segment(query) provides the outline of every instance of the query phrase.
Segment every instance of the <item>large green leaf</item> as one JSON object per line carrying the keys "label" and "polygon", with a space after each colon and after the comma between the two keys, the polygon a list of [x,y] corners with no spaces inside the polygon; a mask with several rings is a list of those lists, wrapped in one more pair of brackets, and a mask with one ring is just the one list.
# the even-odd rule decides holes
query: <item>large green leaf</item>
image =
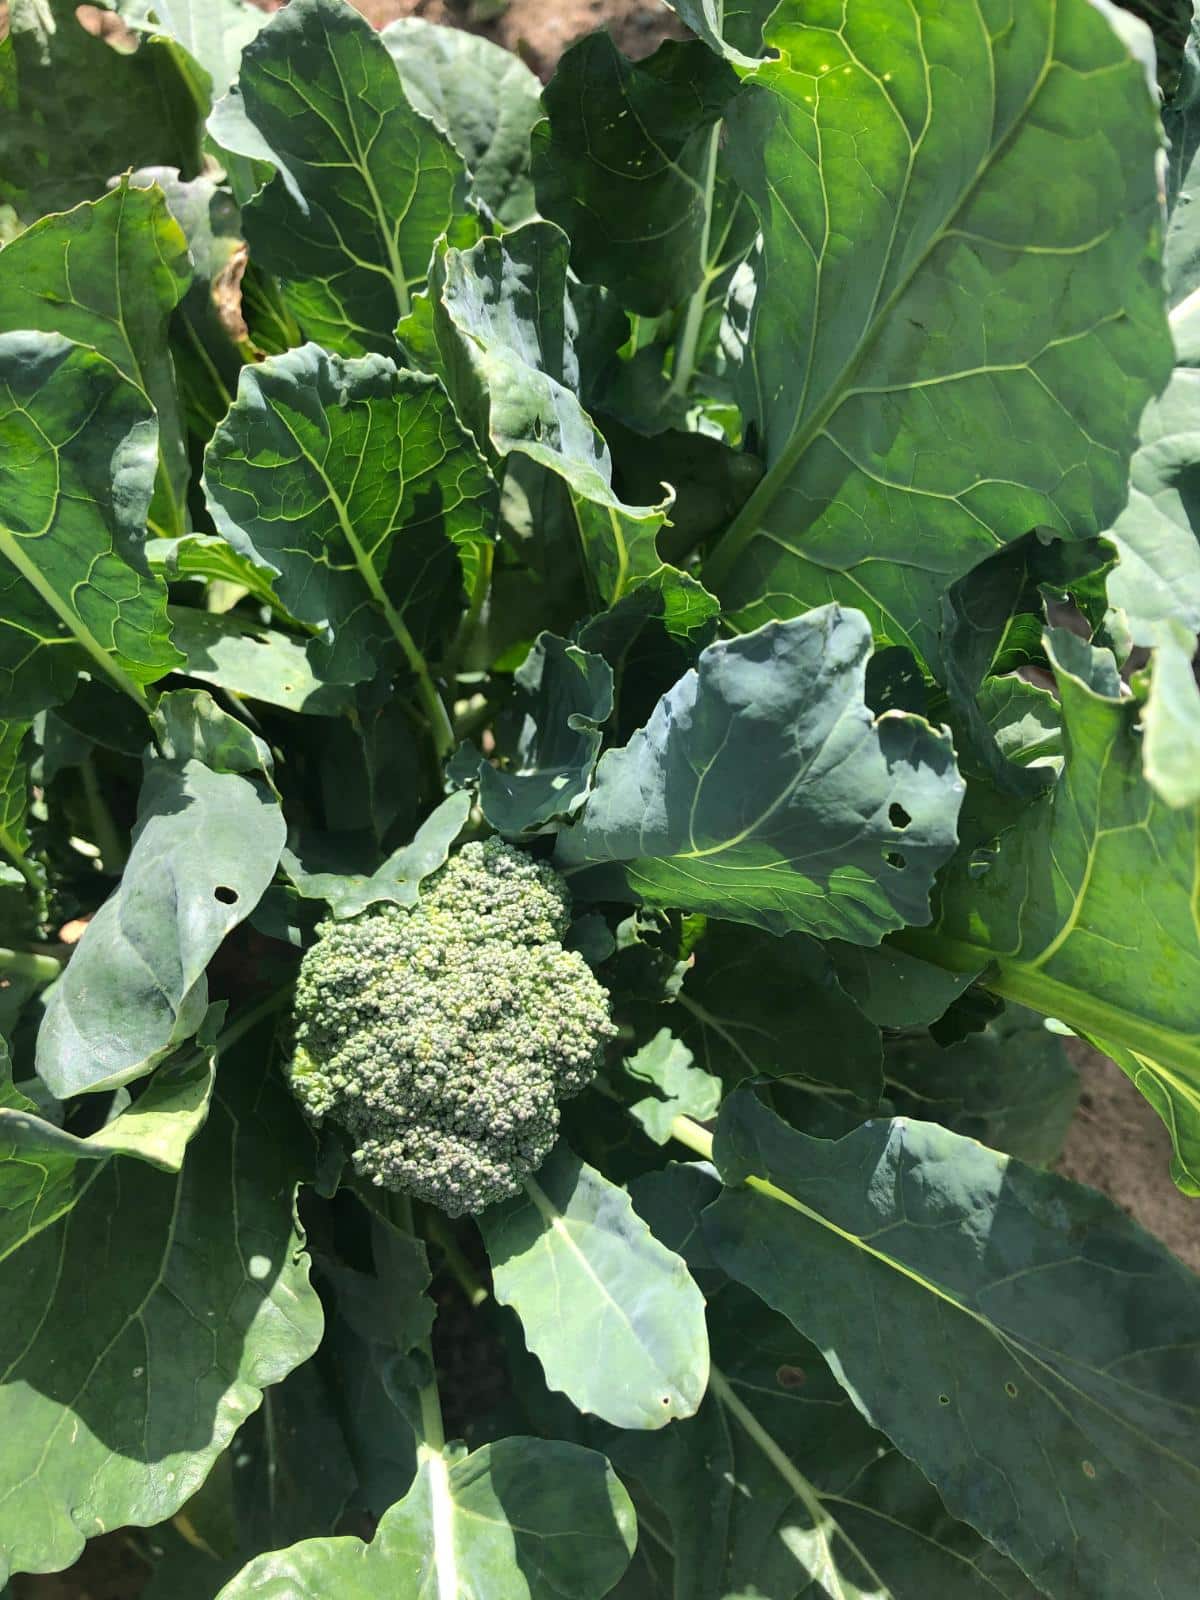
{"label": "large green leaf", "polygon": [[937,933],[905,935],[914,952],[954,968],[985,971],[984,982],[997,992],[1064,1021],[1103,1045],[1106,1041],[1136,1063],[1135,1080],[1172,1131],[1176,1154],[1176,1180],[1200,1194],[1200,941],[1195,900],[1200,808],[1171,809],[1144,778],[1137,701],[1124,696],[1112,657],[1061,630],[1047,634],[1047,647],[1056,673],[1064,721],[1066,764],[1061,780],[983,853],[955,863],[942,884]]}
{"label": "large green leaf", "polygon": [[314,674],[305,645],[293,635],[257,624],[242,613],[224,614],[174,606],[170,610],[173,642],[186,659],[182,670],[187,676],[216,685],[231,695],[244,696],[299,713],[328,716],[347,711],[351,704],[350,692],[342,686],[321,682]]}
{"label": "large green leaf", "polygon": [[191,273],[186,240],[158,188],[135,188],[125,178],[104,198],[37,221],[0,252],[0,333],[24,329],[55,333],[96,349],[148,395],[158,417],[160,464],[151,516],[157,532],[170,537],[183,533],[187,525],[186,497],[189,469],[167,333],[170,316],[188,288]]}
{"label": "large green leaf", "polygon": [[262,1391],[309,1357],[320,1340],[322,1317],[294,1213],[294,1196],[309,1142],[295,1107],[273,1076],[262,1035],[222,1073],[205,1129],[191,1145],[179,1175],[156,1171],[143,1160],[113,1160],[100,1168],[84,1205],[31,1241],[0,1267],[0,1296],[6,1309],[0,1339],[0,1582],[11,1570],[45,1572],[70,1566],[88,1537],[123,1525],[150,1526],[173,1515],[198,1487],[241,1423],[259,1404]]}
{"label": "large green leaf", "polygon": [[163,40],[148,41],[134,52],[119,51],[81,25],[74,0],[9,0],[10,40],[0,46],[0,195],[26,223],[102,194],[109,179],[131,168],[151,163],[175,166],[191,177],[201,164],[199,111],[189,87],[189,68],[174,46]]}
{"label": "large green leaf", "polygon": [[601,729],[613,710],[613,672],[603,657],[579,648],[552,634],[542,632],[515,674],[514,737],[502,748],[507,760],[502,767],[481,759],[479,774],[481,807],[492,828],[511,837],[538,830],[555,819],[573,814],[585,801],[602,738]]}
{"label": "large green leaf", "polygon": [[116,1155],[134,1157],[167,1171],[179,1171],[187,1145],[204,1123],[212,1094],[215,1058],[204,1050],[188,1061],[163,1067],[136,1102],[83,1139],[39,1117],[33,1104],[13,1086],[6,1046],[0,1040],[0,1261],[59,1219],[89,1191],[105,1164]]}
{"label": "large green leaf", "polygon": [[394,61],[409,102],[448,136],[470,170],[474,195],[506,226],[515,226],[537,214],[530,172],[530,134],[541,113],[541,82],[518,55],[479,36],[411,16],[392,21],[380,34]]}
{"label": "large green leaf", "polygon": [[25,721],[0,721],[0,851],[24,873],[32,871],[26,858],[31,844],[28,828],[29,778],[26,750],[26,739],[31,725]]}
{"label": "large green leaf", "polygon": [[706,579],[742,627],[833,599],[864,607],[879,634],[931,659],[940,598],[947,585],[996,549],[1040,524],[1076,540],[1103,531],[1122,506],[1139,413],[1167,376],[1171,358],[1159,284],[1158,118],[1143,72],[1093,0],[1036,0],[950,11],[936,0],[846,0],[845,5],[782,0],[767,24],[766,39],[779,53],[750,72],[727,118],[729,166],[759,209],[764,239],[744,372],[743,404],[766,460],[766,473],[706,567]]}
{"label": "large green leaf", "polygon": [[646,63],[633,63],[620,54],[609,34],[597,32],[580,40],[565,53],[543,97],[546,115],[534,134],[534,171],[539,209],[569,235],[573,270],[586,282],[604,284],[632,311],[652,316],[671,310],[699,288],[707,268],[718,121],[737,81],[734,73],[699,42],[666,42]]}
{"label": "large green leaf", "polygon": [[947,734],[937,734],[921,718],[895,712],[874,720],[862,699],[871,628],[862,614],[833,605],[707,649],[625,748],[604,753],[581,821],[560,836],[560,855],[572,874],[593,863],[612,864],[581,881],[598,898],[632,896],[649,905],[695,910],[779,932],[800,931],[872,945],[891,929],[929,921],[928,896],[934,872],[953,849],[961,787]]}
{"label": "large green leaf", "polygon": [[310,344],[244,369],[233,406],[206,451],[204,481],[208,505],[218,529],[235,551],[270,573],[273,588],[294,616],[324,630],[311,649],[320,677],[346,683],[373,676],[383,642],[392,635],[413,661],[413,636],[436,639],[458,605],[465,567],[471,574],[492,534],[497,498],[493,480],[437,379],[404,370],[377,354],[347,361]]}
{"label": "large green leaf", "polygon": [[612,1589],[627,1565],[636,1540],[635,1517],[627,1495],[603,1456],[573,1444],[528,1438],[506,1438],[449,1463],[440,1455],[427,1455],[408,1494],[386,1513],[370,1546],[352,1538],[314,1539],[257,1559],[220,1592],[219,1600],[254,1596],[293,1600],[374,1600],[384,1593],[406,1600],[598,1600]]}
{"label": "large green leaf", "polygon": [[426,312],[430,313],[438,358],[456,407],[480,440],[500,459],[516,452],[563,482],[593,596],[603,605],[613,605],[638,582],[662,570],[655,539],[666,518],[667,506],[627,507],[612,489],[612,460],[606,442],[578,400],[579,366],[574,344],[576,318],[568,293],[568,240],[553,224],[535,221],[501,238],[485,238],[469,251],[450,250],[435,260],[428,305],[399,329],[402,342],[425,329]]}
{"label": "large green leaf", "polygon": [[614,1463],[661,1509],[670,1526],[676,1600],[725,1600],[732,1595],[802,1596],[807,1600],[1034,1600],[1035,1592],[1016,1568],[969,1527],[952,1519],[923,1475],[859,1415],[818,1351],[783,1318],[714,1269],[702,1240],[700,1210],[720,1188],[713,1177],[695,1167],[674,1166],[632,1184],[635,1203],[662,1238],[704,1267],[715,1374],[699,1415],[657,1435],[625,1434],[604,1441]]}
{"label": "large green leaf", "polygon": [[469,240],[478,230],[465,212],[466,174],[462,159],[447,138],[410,105],[393,61],[375,29],[344,0],[295,0],[275,15],[244,51],[237,91],[218,106],[210,123],[211,134],[222,147],[274,166],[275,176],[243,211],[246,236],[256,261],[280,278],[288,303],[307,335],[344,354],[392,350],[395,321],[408,313],[412,294],[425,283],[434,244],[447,231]]}
{"label": "large green leaf", "polygon": [[61,980],[50,990],[38,1039],[37,1072],[60,1098],[117,1086],[143,1075],[199,1027],[209,1003],[205,967],[228,932],[251,914],[274,875],[287,832],[276,798],[261,781],[229,771],[216,772],[196,759],[151,762],[144,782],[132,850],[119,886],[92,919]]}
{"label": "large green leaf", "polygon": [[1079,1099],[1078,1075],[1066,1055],[1062,1038],[1048,1029],[1043,1018],[1012,1005],[982,1029],[943,1047],[927,1033],[891,1038],[885,1046],[884,1065],[887,1096],[897,1112],[941,1124],[1031,1164],[1049,1165],[1059,1157]]}
{"label": "large green leaf", "polygon": [[147,397],[101,354],[52,333],[22,332],[0,335],[0,711],[19,718],[68,698],[79,669],[101,670],[144,705],[144,686],[173,669],[181,660],[168,641],[165,585],[148,575],[141,546],[156,472],[156,429]]}
{"label": "large green leaf", "polygon": [[819,1092],[849,1095],[873,1108],[883,1091],[880,1033],[841,986],[833,961],[818,943],[796,933],[783,937],[725,922],[713,922],[696,946],[677,1001],[666,1016],[694,1048],[702,1065],[730,1086],[748,1078],[773,1077],[819,1087]]}
{"label": "large green leaf", "polygon": [[211,92],[214,97],[223,94],[237,75],[242,50],[267,23],[270,14],[248,0],[120,0],[119,10],[130,25],[151,34],[162,33],[178,41],[211,79]]}
{"label": "large green leaf", "polygon": [[1200,1557],[1195,1510],[1200,1489],[1200,1450],[1195,1422],[1200,1380],[1200,1282],[1105,1197],[997,1154],[932,1124],[875,1121],[836,1142],[807,1138],[766,1111],[748,1091],[738,1091],[724,1106],[713,1151],[727,1191],[704,1215],[704,1239],[723,1269],[788,1317],[821,1351],[861,1412],[919,1466],[954,1515],[978,1529],[1056,1600],[1125,1600],[1134,1593],[1183,1594]]}
{"label": "large green leaf", "polygon": [[496,1298],[517,1311],[529,1349],[540,1360],[548,1387],[566,1393],[576,1407],[621,1427],[656,1429],[695,1411],[705,1390],[709,1366],[703,1300],[681,1259],[658,1242],[633,1211],[628,1196],[560,1143],[536,1176],[525,1181],[525,1194],[482,1212],[479,1221],[491,1263]]}

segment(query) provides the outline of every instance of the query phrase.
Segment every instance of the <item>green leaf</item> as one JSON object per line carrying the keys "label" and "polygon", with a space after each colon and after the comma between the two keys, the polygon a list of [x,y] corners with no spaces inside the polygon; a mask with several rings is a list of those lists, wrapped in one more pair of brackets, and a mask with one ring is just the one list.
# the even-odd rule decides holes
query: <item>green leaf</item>
{"label": "green leaf", "polygon": [[147,397],[102,355],[53,333],[21,332],[0,335],[0,678],[0,708],[7,717],[23,717],[68,698],[80,668],[100,669],[144,707],[144,686],[175,668],[181,659],[168,642],[164,584],[148,575],[141,548],[156,469],[156,429]]}
{"label": "green leaf", "polygon": [[274,875],[286,832],[278,805],[263,783],[231,772],[216,772],[192,758],[181,763],[152,762],[145,777],[130,858],[118,888],[93,917],[62,977],[49,994],[38,1041],[37,1072],[60,1098],[115,1087],[143,1075],[199,1027],[209,1003],[205,969],[227,933],[251,913]]}
{"label": "green leaf", "polygon": [[[144,167],[132,173],[129,182],[140,189],[155,186],[162,191],[170,214],[184,234],[192,268],[192,280],[174,316],[172,356],[181,407],[191,431],[207,441],[229,406],[243,360],[255,351],[243,314],[242,289],[249,254],[242,236],[240,212],[232,196],[208,173],[187,182],[174,167]],[[254,11],[261,24],[264,14]]]}
{"label": "green leaf", "polygon": [[505,1438],[449,1464],[441,1455],[427,1455],[408,1494],[385,1515],[370,1546],[352,1538],[314,1539],[257,1559],[220,1592],[219,1600],[237,1600],[243,1596],[288,1596],[290,1600],[371,1600],[383,1593],[443,1600],[500,1600],[598,1600],[610,1591],[626,1567],[636,1539],[635,1514],[625,1492],[603,1456],[573,1444],[528,1438]]}
{"label": "green leaf", "polygon": [[981,971],[954,973],[913,957],[886,942],[874,949],[832,941],[825,947],[835,966],[841,986],[873,1024],[889,1028],[924,1027],[938,1020]]}
{"label": "green leaf", "polygon": [[57,334],[96,349],[148,395],[158,417],[160,464],[151,516],[159,533],[175,536],[187,529],[186,497],[189,469],[167,335],[169,317],[187,290],[191,274],[186,240],[158,188],[135,188],[124,178],[106,197],[35,223],[0,252],[0,334],[24,328]]}
{"label": "green leaf", "polygon": [[928,896],[933,874],[953,848],[961,788],[947,734],[938,734],[919,718],[893,712],[875,721],[862,700],[871,629],[861,614],[834,606],[707,648],[624,749],[606,751],[580,822],[559,837],[561,858],[573,872],[593,862],[614,865],[583,880],[596,897],[632,895],[646,904],[700,911],[777,932],[798,931],[874,944],[892,928],[929,921]]}
{"label": "green leaf", "polygon": [[[449,250],[434,262],[429,299],[437,347],[457,411],[499,459],[517,452],[564,483],[590,584],[602,604],[611,605],[636,584],[662,568],[655,540],[669,506],[626,506],[612,489],[612,463],[606,442],[577,399],[579,369],[574,347],[575,314],[567,293],[568,240],[549,222],[523,225],[502,239],[484,238],[470,251]],[[402,344],[409,333],[404,324],[398,331]]]}
{"label": "green leaf", "polygon": [[179,765],[193,759],[216,773],[237,773],[263,776],[273,788],[274,763],[270,748],[243,723],[220,708],[206,690],[184,689],[163,694],[156,705],[152,721],[159,750],[165,760]]}
{"label": "green leaf", "polygon": [[1113,523],[1110,535],[1121,557],[1108,582],[1110,602],[1124,611],[1133,640],[1145,644],[1155,644],[1163,624],[1175,620],[1194,635],[1200,631],[1200,542],[1192,519],[1195,513],[1195,481],[1200,459],[1200,370],[1184,366],[1177,368],[1165,390],[1143,411],[1139,447],[1131,462],[1128,504]]}
{"label": "green leaf", "polygon": [[1066,761],[1061,779],[986,850],[956,861],[941,884],[939,929],[933,935],[905,934],[905,947],[959,971],[987,968],[984,980],[993,991],[1062,1020],[1096,1041],[1130,1053],[1137,1064],[1138,1083],[1172,1130],[1181,1181],[1193,1192],[1200,1192],[1200,1035],[1195,1000],[1200,982],[1200,939],[1195,916],[1195,877],[1200,808],[1171,809],[1146,782],[1136,700],[1123,697],[1113,658],[1063,631],[1052,631],[1046,639],[1062,705]]}
{"label": "green leaf", "polygon": [[172,641],[185,657],[184,674],[204,682],[210,683],[235,696],[243,696],[298,713],[326,716],[341,714],[349,709],[353,699],[344,687],[322,682],[313,672],[306,645],[290,634],[259,624],[242,614],[221,614],[181,607],[170,607]]}
{"label": "green leaf", "polygon": [[90,1191],[108,1161],[117,1155],[135,1158],[166,1171],[179,1172],[188,1143],[198,1132],[207,1118],[214,1080],[215,1056],[206,1052],[189,1061],[162,1067],[135,1103],[84,1139],[36,1116],[31,1102],[13,1090],[6,1046],[0,1040],[0,1261],[59,1219]]}
{"label": "green leaf", "polygon": [[752,68],[763,53],[763,27],[776,8],[778,0],[666,0],[671,7],[692,30],[714,50],[739,66]]}
{"label": "green leaf", "polygon": [[525,1194],[486,1210],[478,1219],[491,1263],[496,1299],[517,1311],[529,1350],[540,1360],[548,1387],[565,1393],[577,1408],[618,1426],[655,1429],[695,1412],[707,1383],[708,1358],[703,1299],[680,1258],[659,1244],[634,1212],[627,1195],[559,1144],[536,1176],[525,1180]]}
{"label": "green leaf", "polygon": [[302,896],[326,900],[335,919],[352,917],[381,900],[409,908],[418,902],[420,884],[446,862],[452,845],[466,824],[472,801],[467,791],[457,791],[442,802],[418,830],[412,842],[398,849],[372,874],[306,867],[302,858],[285,848],[281,864]]}
{"label": "green leaf", "polygon": [[202,162],[198,108],[188,84],[188,71],[177,49],[165,41],[148,41],[134,52],[119,51],[80,25],[74,0],[11,0],[9,57],[0,61],[5,80],[0,96],[0,192],[26,222],[96,197],[114,175],[145,164],[171,165],[193,175]]}
{"label": "green leaf", "polygon": [[1142,713],[1144,769],[1147,782],[1172,808],[1195,807],[1200,801],[1200,690],[1193,667],[1196,651],[1196,636],[1178,623],[1163,623],[1149,667],[1149,678]]}
{"label": "green leaf", "polygon": [[472,192],[504,226],[513,227],[533,217],[537,210],[530,170],[530,135],[541,114],[541,82],[518,55],[483,38],[451,27],[429,23],[416,16],[393,20],[380,35],[394,61],[409,103],[449,137],[471,173]]}
{"label": "green leaf", "polygon": [[558,818],[570,816],[585,802],[602,739],[602,727],[613,711],[613,673],[605,659],[543,631],[515,675],[515,738],[500,745],[508,760],[503,767],[482,759],[479,766],[480,804],[491,827],[510,837],[537,830]]}
{"label": "green leaf", "polygon": [[897,1113],[940,1124],[1033,1165],[1050,1166],[1059,1156],[1079,1098],[1079,1077],[1066,1055],[1062,1039],[1047,1028],[1044,1019],[1015,1005],[980,1030],[944,1048],[928,1034],[890,1038],[885,1047],[884,1064],[888,1096]]}
{"label": "green leaf", "polygon": [[624,1069],[633,1078],[651,1083],[661,1092],[659,1097],[647,1097],[629,1107],[630,1113],[655,1143],[665,1146],[671,1138],[671,1123],[678,1114],[704,1122],[716,1116],[722,1096],[721,1080],[694,1064],[694,1053],[666,1028],[662,1028],[648,1043],[624,1061]]}
{"label": "green leaf", "polygon": [[719,118],[738,82],[733,72],[701,43],[668,41],[648,60],[637,64],[622,56],[608,33],[586,35],[565,52],[543,96],[546,117],[534,132],[534,177],[540,211],[571,238],[571,266],[585,282],[605,284],[630,310],[652,317],[673,309],[700,287],[706,269],[711,200],[707,183]]}
{"label": "green leaf", "polygon": [[99,1169],[86,1204],[21,1249],[0,1270],[0,1292],[6,1311],[0,1342],[0,1471],[8,1490],[0,1506],[0,1583],[10,1570],[46,1572],[70,1566],[89,1536],[124,1525],[149,1526],[172,1516],[195,1491],[263,1392],[314,1353],[323,1319],[293,1208],[308,1141],[297,1111],[270,1071],[262,1039],[222,1073],[205,1128],[191,1144],[179,1175],[156,1171],[143,1160],[113,1160]]}
{"label": "green leaf", "polygon": [[[1198,1559],[1194,1507],[1200,1480],[1192,1401],[1198,1380],[1195,1330],[1200,1308],[1200,1283],[1106,1198],[929,1124],[872,1122],[834,1143],[793,1132],[742,1090],[725,1102],[714,1146],[716,1164],[729,1188],[705,1214],[705,1239],[723,1269],[756,1292],[818,1346],[860,1411],[920,1467],[955,1516],[973,1525],[1020,1566],[1036,1586],[1063,1600],[1127,1600],[1150,1571],[1162,1592],[1186,1585]],[[874,1314],[846,1316],[846,1308],[865,1304]]]}
{"label": "green leaf", "polygon": [[[742,1287],[717,1273],[708,1294],[715,1375],[699,1415],[658,1435],[626,1434],[605,1441],[612,1460],[668,1519],[674,1556],[674,1594],[691,1600],[726,1600],[736,1595],[836,1596],[840,1600],[903,1600],[926,1595],[943,1600],[1034,1600],[1035,1592],[1014,1566],[968,1527],[952,1519],[922,1474],[859,1416],[815,1347]],[[696,1229],[702,1204],[719,1186],[692,1168],[673,1167],[634,1184],[635,1201],[658,1230],[666,1206]]]}
{"label": "green leaf", "polygon": [[0,721],[0,850],[24,872],[27,868],[27,857],[31,842],[27,822],[29,794],[29,779],[26,740],[31,725],[25,721]]}
{"label": "green leaf", "polygon": [[132,6],[126,1],[120,8],[129,24],[151,34],[162,33],[178,41],[209,77],[213,97],[223,94],[236,77],[243,49],[267,23],[269,15],[248,0],[135,0]]}
{"label": "green leaf", "polygon": [[741,628],[833,599],[863,607],[879,635],[931,661],[942,592],[986,556],[1039,524],[1073,540],[1103,532],[1121,508],[1140,410],[1166,379],[1171,359],[1159,284],[1158,116],[1142,69],[1092,0],[1029,0],[1011,12],[897,10],[886,0],[857,0],[815,12],[799,0],[783,0],[769,19],[765,40],[780,53],[749,73],[727,119],[729,168],[759,211],[763,237],[741,402],[767,462],[765,475],[706,566],[706,581]]}
{"label": "green leaf", "polygon": [[748,1078],[773,1077],[819,1087],[820,1092],[848,1095],[873,1108],[883,1091],[880,1032],[843,989],[833,962],[821,946],[801,935],[779,936],[725,922],[712,922],[697,945],[679,997],[668,1014],[672,1025],[695,1049],[705,1067],[730,1086]]}
{"label": "green leaf", "polygon": [[309,337],[344,355],[392,351],[395,322],[409,312],[411,294],[424,286],[434,244],[447,231],[469,242],[477,228],[465,213],[466,175],[462,160],[448,140],[410,104],[387,48],[369,22],[342,0],[296,0],[276,14],[244,51],[237,89],[215,112],[209,128],[217,143],[238,154],[270,162],[276,175],[242,210],[246,236],[256,262],[279,278],[289,307]]}
{"label": "green leaf", "polygon": [[210,580],[243,588],[255,599],[275,613],[284,611],[271,586],[269,575],[244,556],[236,553],[223,538],[215,535],[202,535],[193,533],[176,539],[149,539],[144,549],[150,568],[155,574],[171,582],[193,580],[205,583]]}
{"label": "green leaf", "polygon": [[465,566],[469,578],[491,534],[497,506],[495,484],[437,379],[398,368],[386,357],[372,355],[348,361],[310,344],[244,369],[233,406],[206,451],[204,481],[207,503],[218,530],[238,554],[270,573],[272,586],[293,616],[324,631],[311,648],[314,671],[324,680],[349,683],[373,676],[388,633],[400,643],[411,666],[416,652],[413,635],[436,638],[457,610]]}

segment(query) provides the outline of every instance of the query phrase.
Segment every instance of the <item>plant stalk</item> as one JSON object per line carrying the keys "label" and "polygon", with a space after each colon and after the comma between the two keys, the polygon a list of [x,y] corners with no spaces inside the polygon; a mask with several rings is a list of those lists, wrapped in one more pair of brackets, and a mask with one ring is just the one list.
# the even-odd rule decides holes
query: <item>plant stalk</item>
{"label": "plant stalk", "polygon": [[709,254],[716,176],[722,122],[718,119],[711,131],[706,170],[703,227],[699,250],[702,274],[700,283],[689,300],[681,337],[677,348],[672,378],[668,391],[669,396],[676,399],[685,398],[695,372],[697,351],[710,283]]}
{"label": "plant stalk", "polygon": [[120,876],[127,863],[128,855],[97,780],[93,757],[89,751],[81,763],[81,775],[85,796],[92,822],[94,841],[99,850],[105,872],[111,876]]}
{"label": "plant stalk", "polygon": [[41,984],[51,983],[61,975],[64,963],[52,956],[19,951],[0,946],[0,972],[31,979]]}
{"label": "plant stalk", "polygon": [[466,1256],[446,1221],[440,1213],[430,1208],[424,1213],[423,1226],[427,1239],[435,1244],[441,1252],[446,1265],[458,1283],[473,1310],[489,1299],[489,1292],[480,1279]]}

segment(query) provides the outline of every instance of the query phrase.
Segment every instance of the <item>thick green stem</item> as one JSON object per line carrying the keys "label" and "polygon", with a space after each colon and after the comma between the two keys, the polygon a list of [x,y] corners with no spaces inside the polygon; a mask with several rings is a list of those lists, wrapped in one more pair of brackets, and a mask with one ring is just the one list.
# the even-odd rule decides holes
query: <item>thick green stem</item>
{"label": "thick green stem", "polygon": [[479,554],[479,566],[472,588],[467,609],[457,631],[445,664],[446,677],[453,681],[470,651],[490,588],[494,564],[495,548],[494,544],[486,544]]}
{"label": "thick green stem", "polygon": [[63,963],[52,956],[16,951],[6,947],[0,947],[0,972],[34,980],[39,983],[47,984],[57,979],[63,970]]}
{"label": "thick green stem", "polygon": [[119,876],[127,863],[128,855],[97,780],[93,757],[89,752],[81,763],[81,776],[86,800],[91,817],[94,842],[98,849],[105,872],[112,876]]}
{"label": "thick green stem", "polygon": [[677,346],[671,384],[668,392],[672,398],[683,399],[687,393],[696,368],[696,356],[710,284],[709,252],[721,126],[720,120],[714,124],[711,132],[706,172],[704,221],[699,251],[702,273],[701,281],[688,303],[682,333]]}
{"label": "thick green stem", "polygon": [[[418,1442],[424,1454],[436,1456],[440,1462],[445,1445],[445,1433],[431,1342],[428,1336],[416,1347],[426,1359],[430,1374],[428,1382],[421,1387],[418,1393],[420,1422]],[[411,1197],[401,1194],[395,1197],[392,1208],[397,1227],[415,1237],[413,1210]]]}
{"label": "thick green stem", "polygon": [[471,1307],[476,1308],[489,1298],[489,1292],[480,1279],[463,1251],[447,1221],[439,1212],[430,1209],[425,1212],[423,1223],[425,1235],[440,1251],[447,1266],[458,1283]]}
{"label": "thick green stem", "polygon": [[863,1552],[845,1532],[827,1509],[814,1485],[798,1470],[778,1443],[737,1395],[721,1371],[714,1366],[710,1368],[710,1390],[770,1463],[781,1479],[804,1506],[826,1550],[826,1570],[821,1574],[826,1592],[830,1595],[849,1598],[850,1591],[842,1587],[830,1545],[835,1535],[844,1543],[881,1594],[886,1592],[886,1586],[873,1568]]}

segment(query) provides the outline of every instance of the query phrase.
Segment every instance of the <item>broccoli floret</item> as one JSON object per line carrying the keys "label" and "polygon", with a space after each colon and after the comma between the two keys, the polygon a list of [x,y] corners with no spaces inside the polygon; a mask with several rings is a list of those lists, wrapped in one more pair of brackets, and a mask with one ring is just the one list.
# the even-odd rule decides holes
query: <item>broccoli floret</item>
{"label": "broccoli floret", "polygon": [[614,1035],[607,995],[580,955],[561,946],[571,917],[568,891],[556,872],[499,839],[467,844],[429,880],[415,909],[381,906],[349,921],[323,923],[301,965],[296,994],[292,1087],[312,1120],[328,1117],[353,1136],[355,1169],[381,1186],[411,1193],[453,1216],[476,1211],[518,1192],[523,1178],[541,1165],[557,1137],[560,1101],[584,1089],[599,1066],[605,1042]]}

